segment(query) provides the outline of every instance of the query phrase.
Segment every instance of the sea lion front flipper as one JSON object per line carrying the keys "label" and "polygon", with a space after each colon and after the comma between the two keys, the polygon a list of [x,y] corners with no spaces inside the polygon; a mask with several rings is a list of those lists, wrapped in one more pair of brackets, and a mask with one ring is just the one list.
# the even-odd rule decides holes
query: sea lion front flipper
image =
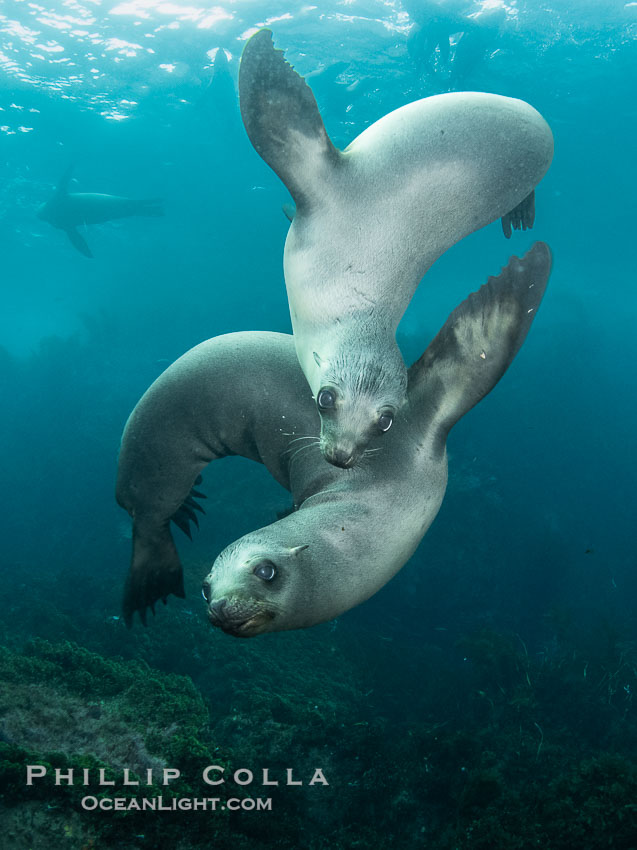
{"label": "sea lion front flipper", "polygon": [[65,195],[68,193],[68,187],[73,175],[74,169],[75,168],[74,164],[70,164],[67,168],[56,186],[55,195],[57,197]]}
{"label": "sea lion front flipper", "polygon": [[313,172],[326,164],[330,170],[341,156],[328,137],[314,95],[305,81],[284,58],[283,51],[274,47],[270,30],[262,29],[249,39],[242,54],[239,75],[239,91],[241,115],[248,135],[255,149],[286,185],[298,207],[311,203],[313,187],[318,192],[320,188]]}
{"label": "sea lion front flipper", "polygon": [[69,227],[65,231],[74,247],[83,255],[89,258],[93,258],[93,255],[87,243],[77,230],[75,227]]}
{"label": "sea lion front flipper", "polygon": [[126,582],[123,601],[123,615],[127,626],[131,627],[135,611],[139,612],[142,622],[146,625],[146,612],[149,607],[153,610],[154,603],[172,594],[181,598],[185,597],[183,570],[168,524],[158,527],[153,526],[147,527],[142,523],[135,522],[133,526],[133,550],[131,566]]}
{"label": "sea lion front flipper", "polygon": [[454,424],[469,410],[491,391],[508,368],[523,343],[544,294],[551,268],[551,253],[546,243],[538,242],[521,258],[513,257],[497,277],[492,277],[453,311],[443,327],[422,356],[409,370],[408,398],[412,411],[424,417],[429,424],[437,422],[443,442]]}

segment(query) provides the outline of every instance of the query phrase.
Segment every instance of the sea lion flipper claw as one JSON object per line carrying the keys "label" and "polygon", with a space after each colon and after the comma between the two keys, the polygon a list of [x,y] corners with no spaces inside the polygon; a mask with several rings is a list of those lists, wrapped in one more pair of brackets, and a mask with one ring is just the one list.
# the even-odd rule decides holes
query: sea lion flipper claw
{"label": "sea lion flipper claw", "polygon": [[[191,522],[198,530],[199,526],[198,518],[194,511],[198,511],[205,515],[205,510],[196,499],[207,499],[206,495],[195,489],[194,484],[179,508],[170,519],[192,540],[192,530],[190,524]],[[199,475],[196,484],[202,481],[201,475]]]}
{"label": "sea lion flipper claw", "polygon": [[298,206],[307,205],[311,200],[314,172],[327,162],[329,169],[338,160],[340,153],[329,139],[313,93],[305,81],[284,58],[283,51],[274,47],[271,30],[261,29],[247,42],[242,55],[239,74],[239,91],[241,115],[248,135],[257,152],[284,182]]}
{"label": "sea lion flipper claw", "polygon": [[508,368],[525,339],[543,296],[551,270],[551,253],[546,243],[538,242],[521,258],[513,256],[497,277],[492,277],[478,291],[473,293],[452,312],[444,326],[418,361],[409,369],[409,405],[429,423],[438,420],[440,439],[443,443],[451,427],[469,410],[490,392]]}
{"label": "sea lion flipper claw", "polygon": [[192,535],[189,523],[189,519],[183,512],[181,508],[171,517],[171,521],[192,541]]}
{"label": "sea lion flipper claw", "polygon": [[510,211],[501,218],[503,233],[507,239],[511,237],[512,233],[512,229],[517,230],[523,230],[532,229],[535,218],[535,192],[531,191],[514,209]]}

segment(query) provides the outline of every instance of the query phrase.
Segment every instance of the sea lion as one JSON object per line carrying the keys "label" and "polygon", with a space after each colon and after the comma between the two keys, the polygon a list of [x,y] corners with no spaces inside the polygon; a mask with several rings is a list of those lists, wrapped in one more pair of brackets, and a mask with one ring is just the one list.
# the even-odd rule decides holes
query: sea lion
{"label": "sea lion", "polygon": [[397,326],[423,274],[442,253],[465,236],[502,216],[504,231],[532,226],[534,210],[531,194],[551,163],[554,142],[548,125],[535,109],[520,100],[486,93],[451,93],[425,98],[392,111],[362,132],[344,151],[337,150],[328,137],[311,89],[274,47],[270,30],[260,30],[245,44],[239,74],[240,107],[245,128],[255,149],[285,183],[297,206],[285,245],[284,271],[298,360],[315,397],[321,418],[321,449],[328,462],[346,468],[357,463],[372,437],[388,431],[406,399],[407,371],[394,338]]}
{"label": "sea lion", "polygon": [[67,170],[59,183],[53,196],[39,207],[37,217],[49,223],[54,227],[65,231],[74,247],[86,257],[92,259],[93,255],[86,241],[77,230],[77,226],[101,223],[108,221],[131,216],[164,216],[161,198],[138,200],[98,193],[68,193],[68,186],[72,176],[73,166]]}
{"label": "sea lion", "polygon": [[349,471],[325,464],[318,448],[319,417],[295,354],[293,337],[281,334],[248,332],[225,335],[196,346],[167,369],[143,396],[125,426],[119,460],[117,500],[133,517],[133,557],[124,597],[124,618],[129,625],[136,609],[145,623],[146,608],[171,593],[183,595],[182,570],[170,530],[171,519],[188,532],[188,521],[195,521],[197,491],[191,492],[203,468],[212,460],[234,453],[263,463],[277,481],[292,492],[296,511],[271,525],[244,536],[220,553],[203,585],[210,621],[232,635],[247,637],[264,632],[306,627],[335,617],[371,596],[407,562],[438,512],[447,483],[446,438],[453,425],[497,384],[524,340],[544,292],[550,269],[550,251],[538,242],[522,259],[513,258],[503,271],[457,307],[422,356],[409,370],[406,409],[379,449],[371,449],[359,466]]}

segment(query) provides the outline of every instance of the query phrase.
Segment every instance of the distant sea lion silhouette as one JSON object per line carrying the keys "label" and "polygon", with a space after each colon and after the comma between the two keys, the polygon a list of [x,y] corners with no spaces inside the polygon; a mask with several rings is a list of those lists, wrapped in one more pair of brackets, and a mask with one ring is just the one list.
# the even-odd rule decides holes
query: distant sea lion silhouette
{"label": "distant sea lion silhouette", "polygon": [[[238,97],[228,58],[224,48],[218,47],[213,62],[213,72],[210,80],[204,89],[196,104],[200,108],[204,108],[209,114],[215,125],[214,143],[227,141],[230,145],[235,130],[240,131],[240,120],[238,106]],[[225,136],[231,136],[227,140]]]}
{"label": "distant sea lion silhouette", "polygon": [[[461,84],[463,79],[469,75],[480,61],[497,46],[501,47],[502,29],[507,23],[507,13],[504,7],[484,7],[476,12],[464,3],[458,4],[431,2],[427,0],[416,0],[412,3],[403,3],[403,8],[409,15],[414,24],[408,35],[407,46],[409,55],[420,70],[433,81],[445,79],[453,86]],[[453,52],[450,45],[453,39],[454,43]]]}
{"label": "distant sea lion silhouette", "polygon": [[118,502],[133,517],[133,555],[124,597],[124,617],[129,626],[137,610],[145,623],[147,607],[171,594],[184,596],[182,569],[170,530],[171,520],[187,533],[196,518],[199,474],[211,460],[235,454],[263,463],[277,481],[292,492],[297,510],[271,525],[244,536],[221,552],[203,586],[210,622],[236,637],[309,626],[331,619],[370,597],[404,566],[437,514],[447,484],[446,438],[453,425],[495,386],[514,358],[526,336],[544,292],[550,269],[550,251],[538,242],[522,259],[512,258],[504,270],[456,308],[423,355],[409,370],[406,408],[380,450],[374,450],[352,471],[325,464],[318,447],[319,417],[295,354],[293,338],[284,334],[248,332],[225,335],[200,344],[172,364],[145,393],[126,423],[121,446],[116,494]]}
{"label": "distant sea lion silhouette", "polygon": [[249,137],[256,150],[286,184],[297,206],[285,245],[284,270],[298,360],[317,401],[321,422],[321,447],[327,461],[344,468],[355,465],[372,438],[387,431],[405,401],[407,371],[395,340],[395,330],[423,274],[444,251],[468,234],[503,216],[505,231],[533,224],[533,190],[552,162],[553,143],[550,129],[538,112],[522,101],[485,93],[449,93],[416,101],[387,114],[360,134],[344,151],[337,150],[329,139],[310,88],[273,45],[270,30],[260,30],[246,43],[240,64],[239,83],[241,113]]}
{"label": "distant sea lion silhouette", "polygon": [[84,239],[76,228],[82,225],[95,224],[131,216],[164,216],[161,198],[137,200],[105,194],[91,193],[69,193],[68,187],[73,171],[72,166],[65,173],[51,199],[40,206],[37,213],[38,218],[50,223],[53,227],[64,230],[75,248],[86,257],[93,258],[92,252]]}

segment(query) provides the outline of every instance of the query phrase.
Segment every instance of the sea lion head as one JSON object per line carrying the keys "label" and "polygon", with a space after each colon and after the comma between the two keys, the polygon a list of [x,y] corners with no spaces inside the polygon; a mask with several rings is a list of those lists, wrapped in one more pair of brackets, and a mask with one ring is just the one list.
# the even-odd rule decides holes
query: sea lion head
{"label": "sea lion head", "polygon": [[59,207],[55,204],[55,198],[41,204],[37,210],[36,215],[39,220],[46,222],[56,228],[64,228],[64,215],[60,211]]}
{"label": "sea lion head", "polygon": [[46,202],[40,205],[37,210],[36,215],[38,219],[45,221],[50,222],[52,218],[50,203]]}
{"label": "sea lion head", "polygon": [[202,594],[207,604],[209,621],[215,626],[236,637],[252,637],[262,633],[300,627],[306,623],[297,623],[299,579],[303,571],[303,554],[308,545],[286,546],[272,540],[268,528],[247,535],[229,546],[218,556],[202,587]]}
{"label": "sea lion head", "polygon": [[365,454],[371,444],[389,430],[405,401],[407,388],[407,371],[398,347],[385,345],[380,349],[368,348],[356,351],[344,351],[335,357],[323,360],[317,352],[314,357],[318,370],[318,375],[313,382],[316,387],[315,398],[321,421],[320,447],[324,457],[331,464],[346,469],[354,467]]}

